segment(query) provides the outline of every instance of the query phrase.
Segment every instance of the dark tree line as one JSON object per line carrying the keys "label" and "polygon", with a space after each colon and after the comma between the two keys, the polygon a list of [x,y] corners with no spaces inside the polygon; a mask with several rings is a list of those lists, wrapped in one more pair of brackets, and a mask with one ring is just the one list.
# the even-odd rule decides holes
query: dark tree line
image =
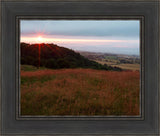
{"label": "dark tree line", "polygon": [[[32,65],[37,67],[41,66],[43,67],[55,69],[66,68],[89,68],[103,70],[109,70],[120,71],[123,69],[116,67],[112,67],[105,64],[105,65],[100,64],[94,61],[92,61],[86,58],[72,50],[67,48],[56,46],[58,45],[52,44],[31,44],[21,43],[21,64],[23,64]],[[39,60],[40,57],[40,62]]]}

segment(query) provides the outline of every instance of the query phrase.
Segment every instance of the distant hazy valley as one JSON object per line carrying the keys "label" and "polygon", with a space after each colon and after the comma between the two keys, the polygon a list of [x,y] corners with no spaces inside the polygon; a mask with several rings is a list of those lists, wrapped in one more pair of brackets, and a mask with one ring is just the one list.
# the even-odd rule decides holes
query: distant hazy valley
{"label": "distant hazy valley", "polygon": [[79,53],[83,56],[89,59],[90,60],[92,60],[104,65],[105,64],[109,65],[110,66],[115,67],[113,66],[119,67],[126,70],[139,70],[140,68],[140,57],[136,55],[130,55],[118,54],[104,53],[94,52],[80,51],[76,51]]}

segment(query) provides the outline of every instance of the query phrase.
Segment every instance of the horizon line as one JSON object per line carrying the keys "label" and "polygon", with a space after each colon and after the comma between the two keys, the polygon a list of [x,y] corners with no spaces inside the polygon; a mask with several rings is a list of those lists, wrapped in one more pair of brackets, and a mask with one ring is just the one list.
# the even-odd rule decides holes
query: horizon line
{"label": "horizon line", "polygon": [[64,47],[65,46],[60,46],[56,44],[52,43],[32,43],[20,42],[20,44],[23,43],[31,45],[38,44],[51,44],[61,47],[73,50],[77,52],[79,51],[80,52],[85,52],[96,53],[100,53],[105,54],[105,53],[109,54],[120,55],[125,55],[132,56],[136,56],[140,57],[140,55],[138,54],[134,54],[120,53],[109,52],[97,51],[90,51],[82,50],[78,50],[70,48]]}

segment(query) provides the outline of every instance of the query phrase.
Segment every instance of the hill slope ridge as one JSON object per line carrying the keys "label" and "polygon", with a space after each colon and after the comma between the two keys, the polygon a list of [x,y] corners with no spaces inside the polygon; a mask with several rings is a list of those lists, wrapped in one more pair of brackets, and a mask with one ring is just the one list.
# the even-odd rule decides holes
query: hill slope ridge
{"label": "hill slope ridge", "polygon": [[24,64],[31,65],[39,67],[41,66],[43,67],[55,69],[64,68],[90,68],[95,69],[108,70],[121,71],[121,69],[117,67],[113,67],[105,65],[100,64],[94,61],[88,59],[76,52],[70,49],[63,47],[61,47],[55,44],[48,44],[44,43],[40,44],[35,44],[21,43],[21,62],[22,66]]}

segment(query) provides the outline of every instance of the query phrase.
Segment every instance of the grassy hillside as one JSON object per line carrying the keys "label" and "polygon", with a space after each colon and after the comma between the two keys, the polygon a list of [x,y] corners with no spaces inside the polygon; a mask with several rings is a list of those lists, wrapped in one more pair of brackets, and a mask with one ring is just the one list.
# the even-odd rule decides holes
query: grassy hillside
{"label": "grassy hillside", "polygon": [[24,115],[139,115],[139,71],[120,71],[122,72],[100,70],[88,69],[83,69],[79,68],[75,69],[64,69],[54,70],[43,68],[37,69],[32,66],[22,65],[21,68],[21,114]]}
{"label": "grassy hillside", "polygon": [[108,70],[121,71],[121,68],[109,66],[98,63],[95,61],[90,60],[70,49],[58,46],[54,44],[31,44],[21,43],[21,64],[26,65],[32,65],[38,67],[43,67],[55,69],[68,68],[89,68],[103,70]]}

